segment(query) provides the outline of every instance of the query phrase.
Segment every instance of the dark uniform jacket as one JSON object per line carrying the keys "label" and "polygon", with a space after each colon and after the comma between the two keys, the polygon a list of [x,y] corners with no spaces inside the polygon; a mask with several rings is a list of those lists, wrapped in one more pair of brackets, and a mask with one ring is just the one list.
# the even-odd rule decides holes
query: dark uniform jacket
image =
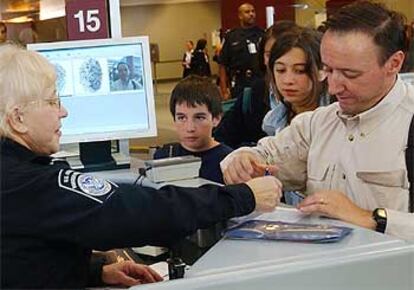
{"label": "dark uniform jacket", "polygon": [[225,36],[223,46],[218,59],[218,62],[226,67],[231,79],[236,73],[236,77],[244,77],[247,70],[251,70],[255,75],[260,73],[258,56],[259,44],[260,40],[264,33],[262,29],[256,26],[248,28],[236,28],[227,32]]}
{"label": "dark uniform jacket", "polygon": [[251,212],[255,206],[254,196],[245,184],[223,187],[209,185],[197,189],[168,186],[160,190],[125,184],[118,184],[71,170],[66,163],[60,162],[53,163],[51,158],[38,156],[24,147],[8,139],[1,139],[1,288],[83,288],[89,284],[88,277],[91,249],[104,250],[121,247],[140,246],[147,244],[167,246],[199,228],[205,228],[219,221]]}

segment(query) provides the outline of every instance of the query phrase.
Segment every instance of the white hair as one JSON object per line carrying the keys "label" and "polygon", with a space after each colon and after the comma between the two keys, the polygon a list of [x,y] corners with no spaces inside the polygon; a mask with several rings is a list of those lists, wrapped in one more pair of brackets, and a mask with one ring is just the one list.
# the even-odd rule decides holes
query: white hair
{"label": "white hair", "polygon": [[43,98],[50,91],[55,90],[56,75],[54,66],[48,62],[46,58],[35,52],[26,50],[14,44],[5,44],[0,46],[0,136],[8,136],[10,129],[7,122],[7,115],[14,106],[27,102]]}

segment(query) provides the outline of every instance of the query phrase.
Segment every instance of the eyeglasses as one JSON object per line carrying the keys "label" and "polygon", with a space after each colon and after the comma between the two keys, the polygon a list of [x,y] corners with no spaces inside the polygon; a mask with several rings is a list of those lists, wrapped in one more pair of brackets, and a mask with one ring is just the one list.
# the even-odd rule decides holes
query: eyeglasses
{"label": "eyeglasses", "polygon": [[61,101],[59,97],[57,97],[53,98],[43,99],[43,101],[44,101],[49,105],[56,108],[60,109],[61,107]]}
{"label": "eyeglasses", "polygon": [[36,104],[40,102],[44,102],[52,107],[56,108],[60,110],[61,108],[61,101],[59,97],[56,97],[52,98],[40,99],[38,100],[30,101],[25,104],[26,106],[30,104]]}

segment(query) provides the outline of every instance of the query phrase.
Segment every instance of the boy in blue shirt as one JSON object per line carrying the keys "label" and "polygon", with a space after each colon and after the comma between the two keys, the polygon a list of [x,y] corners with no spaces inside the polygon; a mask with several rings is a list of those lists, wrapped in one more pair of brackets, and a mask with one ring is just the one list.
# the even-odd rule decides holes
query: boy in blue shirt
{"label": "boy in blue shirt", "polygon": [[216,182],[223,183],[223,178],[220,167],[220,163],[232,150],[231,148],[214,140],[212,136],[213,128],[219,124],[222,114],[221,98],[218,88],[207,78],[191,75],[178,83],[172,92],[170,100],[170,111],[174,119],[174,125],[179,139],[179,143],[166,144],[155,152],[154,159],[189,155],[193,155],[201,158],[202,162],[199,174],[200,177]]}

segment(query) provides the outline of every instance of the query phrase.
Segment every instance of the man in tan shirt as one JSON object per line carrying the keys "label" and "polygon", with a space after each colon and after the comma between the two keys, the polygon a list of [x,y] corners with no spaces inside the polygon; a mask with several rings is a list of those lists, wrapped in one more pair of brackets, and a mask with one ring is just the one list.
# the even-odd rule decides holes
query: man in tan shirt
{"label": "man in tan shirt", "polygon": [[404,60],[404,34],[403,17],[395,12],[387,10],[383,5],[363,1],[344,7],[326,21],[327,32],[323,36],[321,47],[321,55],[329,87],[329,93],[336,96],[338,102],[326,107],[298,115],[287,128],[274,137],[267,137],[260,140],[258,146],[253,148],[240,148],[229,155],[221,164],[225,180],[229,184],[247,180],[263,174],[266,167],[281,180],[286,190],[302,190],[308,195],[297,207],[304,213],[317,213],[409,240],[414,240],[414,214],[408,213],[409,187],[405,158],[409,125],[414,113],[414,88],[399,79],[398,74]]}

